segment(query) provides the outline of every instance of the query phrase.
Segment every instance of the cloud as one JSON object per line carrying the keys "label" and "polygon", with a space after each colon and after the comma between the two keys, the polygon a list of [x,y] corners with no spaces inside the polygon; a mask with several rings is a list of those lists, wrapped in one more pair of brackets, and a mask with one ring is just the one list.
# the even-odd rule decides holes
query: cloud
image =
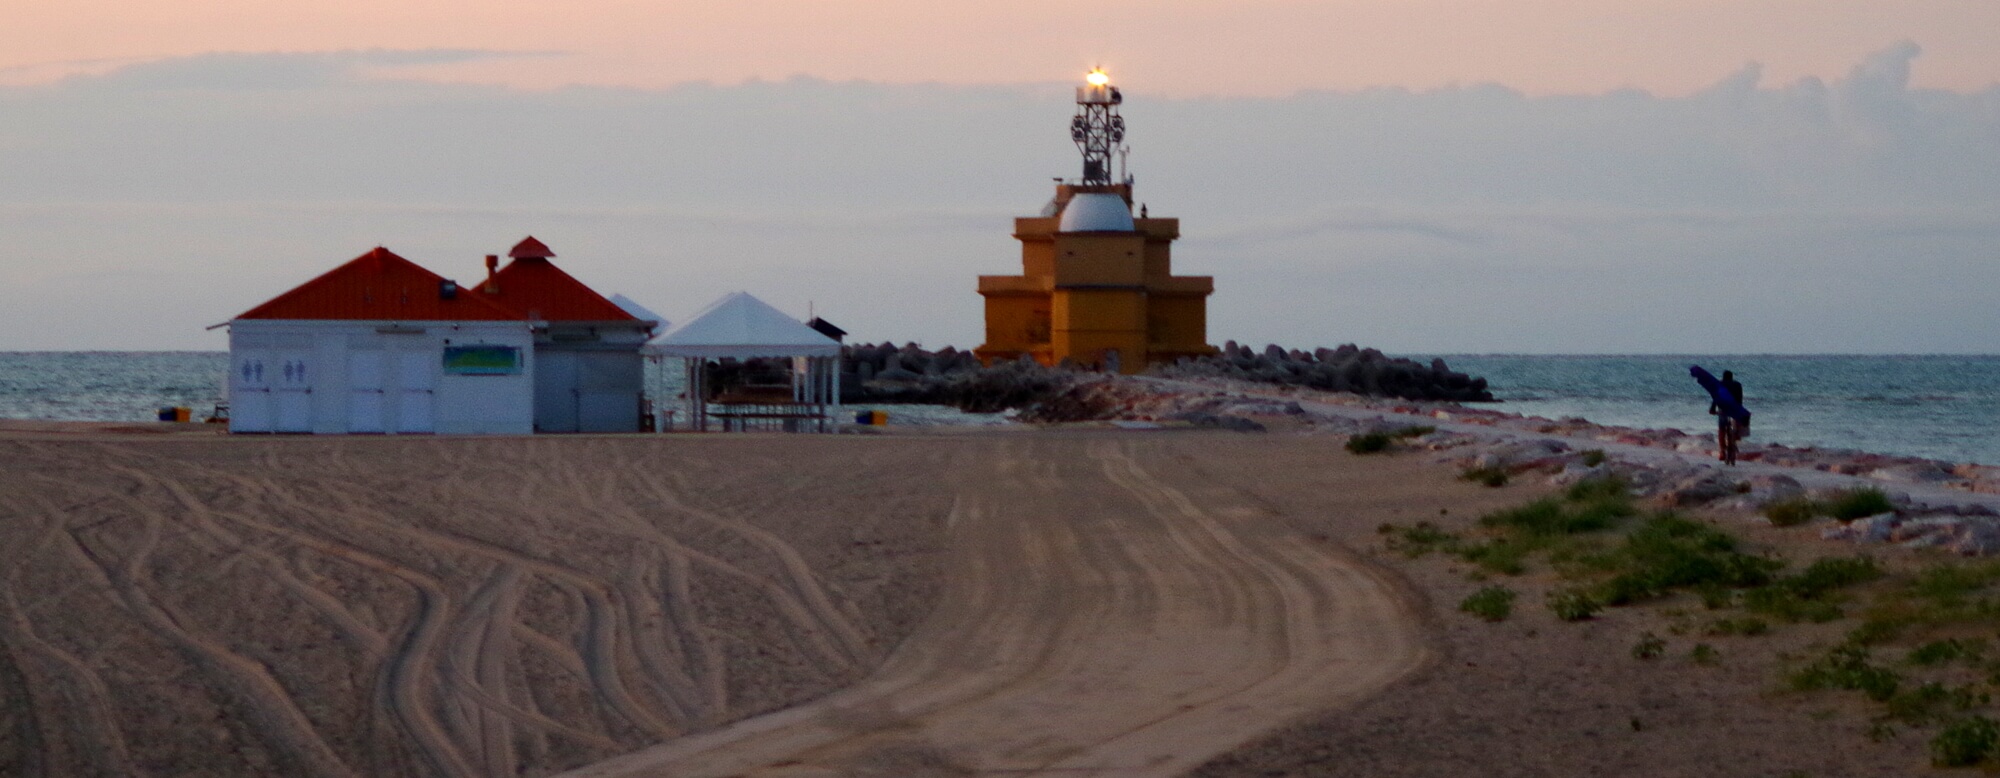
{"label": "cloud", "polygon": [[436,48],[413,50],[375,49],[322,52],[221,52],[137,62],[103,73],[86,73],[65,78],[61,86],[73,89],[121,91],[237,90],[303,90],[357,80],[370,70],[526,57],[551,56],[555,53]]}
{"label": "cloud", "polygon": [[[0,92],[0,225],[11,251],[0,263],[0,310],[37,326],[0,327],[0,348],[220,346],[200,329],[380,243],[452,276],[478,273],[478,259],[531,232],[551,242],[578,276],[672,316],[740,287],[802,311],[809,301],[863,338],[975,346],[982,335],[975,277],[1019,268],[1010,218],[1035,214],[1050,194],[1049,177],[1076,174],[1067,84],[960,87],[795,80],[649,90],[580,87],[538,92],[369,77],[373,69],[517,54],[475,51],[222,55],[134,65],[105,76]],[[1283,99],[1154,99],[1132,84],[1125,107],[1138,199],[1183,222],[1176,269],[1217,276],[1212,338],[1316,345],[1355,341],[1401,351],[2000,351],[2000,309],[1976,292],[2000,285],[2000,88],[1966,94],[1910,88],[1911,43],[1874,53],[1842,79],[1770,85],[1754,63],[1683,99],[1632,91],[1535,98],[1501,86],[1307,93]],[[106,327],[84,291],[119,269],[182,278],[168,296],[121,289],[117,308],[151,324]]]}

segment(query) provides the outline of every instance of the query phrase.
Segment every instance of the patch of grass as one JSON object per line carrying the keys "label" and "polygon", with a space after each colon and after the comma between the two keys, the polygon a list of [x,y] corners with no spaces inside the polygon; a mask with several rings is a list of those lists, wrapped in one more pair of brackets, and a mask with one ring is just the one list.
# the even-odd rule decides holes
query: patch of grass
{"label": "patch of grass", "polygon": [[1559,620],[1571,622],[1588,620],[1594,617],[1601,609],[1602,605],[1587,592],[1573,589],[1551,591],[1546,598],[1546,605]]}
{"label": "patch of grass", "polygon": [[1351,435],[1345,445],[1346,450],[1357,455],[1376,453],[1384,451],[1390,446],[1392,439],[1388,434],[1377,432],[1366,433]]}
{"label": "patch of grass", "polygon": [[1388,523],[1378,526],[1378,533],[1383,535],[1385,544],[1391,550],[1396,551],[1409,558],[1420,558],[1432,552],[1448,552],[1458,550],[1460,543],[1459,535],[1442,529],[1429,521],[1419,521],[1413,526],[1404,526]]}
{"label": "patch of grass", "polygon": [[1689,657],[1692,662],[1702,665],[1714,665],[1720,663],[1720,654],[1718,650],[1706,643],[1697,643],[1691,648]]}
{"label": "patch of grass", "polygon": [[1545,498],[1524,505],[1487,514],[1478,520],[1482,526],[1536,536],[1562,536],[1610,529],[1618,519],[1632,515],[1634,511],[1628,499],[1614,500],[1593,498],[1584,500]]}
{"label": "patch of grass", "polygon": [[1601,465],[1606,459],[1606,455],[1604,451],[1599,449],[1591,449],[1581,452],[1580,461],[1587,467],[1595,467]]}
{"label": "patch of grass", "polygon": [[1763,510],[1763,514],[1774,526],[1783,527],[1798,526],[1809,522],[1822,512],[1819,504],[1807,497],[1800,496],[1768,503]]}
{"label": "patch of grass", "polygon": [[1770,630],[1769,625],[1762,620],[1752,617],[1743,617],[1739,618],[1724,618],[1715,620],[1704,630],[1704,634],[1712,636],[1758,636],[1767,634]]}
{"label": "patch of grass", "polygon": [[1569,487],[1564,494],[1566,498],[1575,502],[1588,502],[1598,500],[1630,501],[1630,485],[1623,479],[1615,475],[1604,475],[1581,480]]}
{"label": "patch of grass", "polygon": [[1497,467],[1469,468],[1460,474],[1459,479],[1482,484],[1489,487],[1496,488],[1504,486],[1509,482],[1509,475],[1506,469]]}
{"label": "patch of grass", "polygon": [[1985,705],[1990,701],[1990,696],[1971,687],[1948,688],[1939,682],[1929,682],[1897,694],[1884,703],[1885,715],[1889,718],[1914,725],[1922,725],[1948,721],[1951,712],[1961,712]]}
{"label": "patch of grass", "polygon": [[1942,729],[1930,742],[1933,765],[1940,767],[1965,767],[1977,765],[1989,759],[2000,745],[2000,725],[1983,716],[1973,715],[1954,722]]}
{"label": "patch of grass", "polygon": [[1459,610],[1476,616],[1490,622],[1505,621],[1511,614],[1512,604],[1516,597],[1515,592],[1503,586],[1493,585],[1482,588],[1466,598],[1459,604]]}
{"label": "patch of grass", "polygon": [[1969,661],[1981,658],[1985,650],[1985,642],[1976,638],[1963,640],[1955,639],[1945,639],[1926,643],[1910,651],[1904,660],[1910,664],[1920,666],[1934,666],[1956,661]]}
{"label": "patch of grass", "polygon": [[1789,679],[1792,688],[1799,690],[1845,690],[1860,691],[1876,702],[1885,702],[1894,696],[1901,682],[1900,676],[1893,671],[1870,663],[1871,655],[1865,646],[1845,644],[1831,649],[1826,655],[1793,673]]}
{"label": "patch of grass", "polygon": [[2000,562],[1970,565],[1950,564],[1939,565],[1922,570],[1907,587],[1910,593],[1934,605],[1950,609],[1963,607],[1972,595],[1982,593],[2000,579]]}
{"label": "patch of grass", "polygon": [[1781,561],[1737,552],[1735,538],[1704,524],[1669,514],[1659,514],[1646,519],[1628,535],[1623,546],[1612,553],[1618,572],[1597,586],[1599,597],[1608,605],[1623,605],[1658,597],[1679,589],[1709,590],[1765,586],[1782,565]]}
{"label": "patch of grass", "polygon": [[1631,649],[1631,654],[1635,659],[1646,660],[1656,659],[1664,655],[1666,646],[1665,640],[1647,631]]}
{"label": "patch of grass", "polygon": [[1530,553],[1540,548],[1540,545],[1530,540],[1514,539],[1497,539],[1484,543],[1462,548],[1458,552],[1461,558],[1476,565],[1486,572],[1512,576],[1523,574],[1526,570],[1526,559]]}
{"label": "patch of grass", "polygon": [[1845,614],[1837,601],[1838,590],[1881,578],[1882,571],[1873,560],[1866,557],[1831,557],[1819,559],[1799,573],[1774,580],[1769,586],[1745,592],[1744,605],[1751,610],[1794,622],[1822,623],[1840,618]]}
{"label": "patch of grass", "polygon": [[1364,454],[1378,453],[1388,450],[1395,441],[1406,438],[1423,436],[1435,431],[1436,427],[1426,426],[1408,426],[1387,432],[1371,432],[1351,435],[1344,446],[1348,451],[1357,455]]}
{"label": "patch of grass", "polygon": [[1828,515],[1843,521],[1847,521],[1892,511],[1895,509],[1883,491],[1872,487],[1864,487],[1837,492],[1824,501],[1822,507]]}

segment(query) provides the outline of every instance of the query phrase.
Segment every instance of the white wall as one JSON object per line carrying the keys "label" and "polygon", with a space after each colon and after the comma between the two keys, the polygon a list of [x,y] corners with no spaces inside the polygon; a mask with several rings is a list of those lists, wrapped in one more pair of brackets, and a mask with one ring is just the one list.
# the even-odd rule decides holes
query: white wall
{"label": "white wall", "polygon": [[[309,432],[328,435],[355,432],[467,434],[531,434],[533,427],[534,348],[532,334],[523,322],[423,322],[238,320],[231,322],[230,400],[233,432]],[[505,375],[445,375],[443,368],[443,350],[446,346],[496,345],[520,348],[524,365],[520,373]]]}

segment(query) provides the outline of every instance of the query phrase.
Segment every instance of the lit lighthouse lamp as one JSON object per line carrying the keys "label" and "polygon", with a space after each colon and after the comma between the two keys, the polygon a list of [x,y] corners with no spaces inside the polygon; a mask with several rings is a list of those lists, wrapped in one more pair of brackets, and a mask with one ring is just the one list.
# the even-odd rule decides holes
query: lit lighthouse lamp
{"label": "lit lighthouse lamp", "polygon": [[1085,77],[1086,85],[1077,88],[1077,104],[1100,105],[1116,105],[1122,103],[1122,96],[1117,88],[1111,85],[1109,75],[1100,69],[1094,69]]}

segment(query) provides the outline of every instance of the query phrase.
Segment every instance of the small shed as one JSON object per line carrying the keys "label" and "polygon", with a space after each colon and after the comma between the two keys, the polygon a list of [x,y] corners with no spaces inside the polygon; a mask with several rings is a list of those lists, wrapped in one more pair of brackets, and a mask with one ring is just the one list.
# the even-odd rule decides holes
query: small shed
{"label": "small shed", "polygon": [[534,430],[540,432],[633,432],[641,430],[644,363],[639,351],[659,323],[658,316],[644,317],[593,290],[549,261],[557,255],[544,243],[530,235],[509,250],[510,263],[500,268],[498,256],[487,256],[488,277],[478,291],[488,299],[520,313],[535,333]]}
{"label": "small shed", "polygon": [[[735,291],[648,342],[643,351],[655,360],[679,357],[686,374],[688,425],[696,431],[707,431],[713,421],[723,430],[782,429],[789,431],[825,431],[838,413],[840,343],[747,293]],[[778,377],[754,369],[753,359],[768,368],[773,362],[785,366]]]}

